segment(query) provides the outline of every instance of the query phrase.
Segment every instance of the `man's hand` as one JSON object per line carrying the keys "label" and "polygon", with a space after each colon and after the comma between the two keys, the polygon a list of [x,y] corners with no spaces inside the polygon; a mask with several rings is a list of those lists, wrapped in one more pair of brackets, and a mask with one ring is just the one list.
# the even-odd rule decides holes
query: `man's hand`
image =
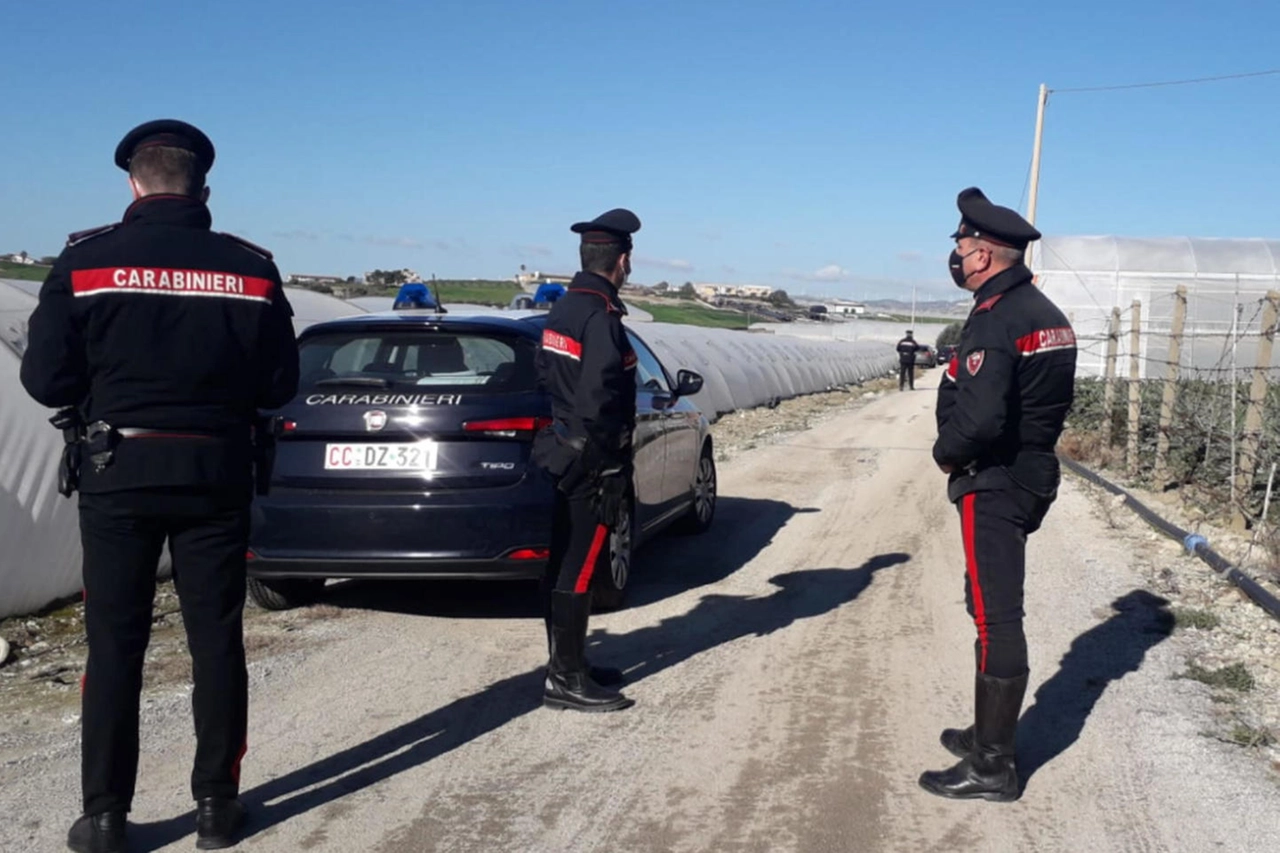
{"label": "man's hand", "polygon": [[952,464],[948,463],[938,463],[938,467],[941,472],[948,475],[954,473],[955,468]]}

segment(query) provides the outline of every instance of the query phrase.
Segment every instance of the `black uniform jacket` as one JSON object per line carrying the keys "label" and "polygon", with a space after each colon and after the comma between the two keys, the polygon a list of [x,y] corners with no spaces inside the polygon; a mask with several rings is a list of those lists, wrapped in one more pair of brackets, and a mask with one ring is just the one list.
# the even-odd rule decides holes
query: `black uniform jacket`
{"label": "black uniform jacket", "polygon": [[121,439],[112,464],[99,474],[86,465],[79,488],[86,493],[157,487],[221,487],[236,490],[252,482],[250,431],[257,409],[281,406],[297,392],[298,353],[291,321],[292,312],[270,254],[233,236],[211,232],[211,215],[204,203],[186,196],[147,195],[128,208],[121,223],[72,235],[41,289],[38,306],[29,320],[28,345],[21,364],[21,382],[33,399],[49,407],[78,406],[87,424],[102,420],[117,428],[164,430],[164,434]]}
{"label": "black uniform jacket", "polygon": [[974,490],[1006,486],[1009,479],[1039,496],[1055,495],[1060,473],[1054,449],[1073,401],[1076,355],[1075,335],[1065,315],[1033,284],[1031,272],[1021,264],[992,277],[974,296],[975,304],[963,328],[957,355],[949,364],[939,389],[936,411],[938,435],[932,451],[936,463],[954,466],[948,496],[953,500]]}
{"label": "black uniform jacket", "polygon": [[[629,465],[636,412],[636,355],[621,324],[625,310],[612,283],[594,273],[579,272],[549,312],[538,357],[540,383],[551,398],[555,432],[578,450],[587,473],[597,473],[602,469]],[[565,466],[551,461],[543,466],[560,475]]]}
{"label": "black uniform jacket", "polygon": [[917,351],[920,347],[916,341],[908,338],[904,338],[897,343],[896,349],[900,360],[900,364],[905,365],[914,365]]}

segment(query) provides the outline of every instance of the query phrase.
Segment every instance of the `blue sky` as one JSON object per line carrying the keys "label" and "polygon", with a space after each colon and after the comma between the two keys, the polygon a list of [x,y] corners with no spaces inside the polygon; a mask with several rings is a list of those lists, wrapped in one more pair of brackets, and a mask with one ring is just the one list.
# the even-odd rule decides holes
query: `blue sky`
{"label": "blue sky", "polygon": [[[156,117],[185,118],[208,132],[219,151],[210,179],[215,228],[241,234],[274,250],[282,272],[350,274],[405,265],[441,277],[511,277],[519,268],[571,271],[577,258],[570,223],[622,205],[641,216],[634,280],[759,282],[804,292],[874,298],[919,292],[954,297],[944,269],[958,190],[978,184],[996,201],[1023,209],[1038,85],[1067,88],[1229,74],[1279,67],[1280,5],[1249,2],[1004,3],[687,2],[334,2],[104,2],[21,3],[0,61],[7,117],[0,138],[0,250],[55,254],[68,232],[116,220],[128,201],[124,176],[110,161],[117,140],[135,124]],[[1037,223],[1046,233],[1248,237],[1280,235],[1279,75],[1190,86],[1050,96]]]}

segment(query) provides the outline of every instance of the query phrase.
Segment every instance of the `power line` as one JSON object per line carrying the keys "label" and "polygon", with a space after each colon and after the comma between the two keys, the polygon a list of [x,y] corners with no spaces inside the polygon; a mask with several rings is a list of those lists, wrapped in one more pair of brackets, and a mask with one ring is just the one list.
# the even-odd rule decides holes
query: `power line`
{"label": "power line", "polygon": [[1168,81],[1091,87],[1083,87],[1056,89],[1049,90],[1052,94],[1110,91],[1183,85],[1275,75],[1280,74],[1280,68],[1261,71]]}

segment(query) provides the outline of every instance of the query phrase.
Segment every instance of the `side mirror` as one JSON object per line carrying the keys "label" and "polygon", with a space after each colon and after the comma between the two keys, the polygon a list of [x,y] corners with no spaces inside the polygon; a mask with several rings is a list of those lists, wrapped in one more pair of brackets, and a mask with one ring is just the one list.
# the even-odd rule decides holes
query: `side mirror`
{"label": "side mirror", "polygon": [[702,389],[704,382],[703,377],[697,373],[689,370],[682,369],[677,372],[677,380],[675,392],[678,397],[686,397],[696,394]]}

